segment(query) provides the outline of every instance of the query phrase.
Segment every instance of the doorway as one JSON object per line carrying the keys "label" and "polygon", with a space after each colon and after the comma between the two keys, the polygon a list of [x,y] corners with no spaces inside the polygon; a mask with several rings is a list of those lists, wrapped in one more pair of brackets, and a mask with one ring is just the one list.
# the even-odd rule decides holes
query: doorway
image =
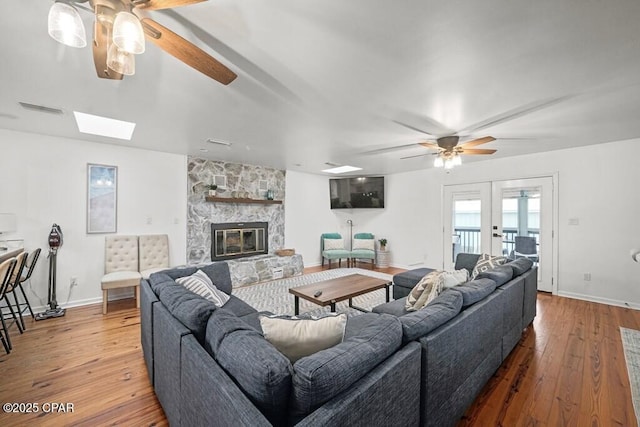
{"label": "doorway", "polygon": [[445,269],[453,269],[456,255],[461,252],[474,253],[488,253],[494,256],[503,256],[513,259],[524,257],[531,259],[538,268],[538,291],[555,292],[556,280],[554,280],[556,260],[554,225],[557,214],[554,201],[554,177],[541,177],[524,179],[444,186],[444,241],[443,256]]}

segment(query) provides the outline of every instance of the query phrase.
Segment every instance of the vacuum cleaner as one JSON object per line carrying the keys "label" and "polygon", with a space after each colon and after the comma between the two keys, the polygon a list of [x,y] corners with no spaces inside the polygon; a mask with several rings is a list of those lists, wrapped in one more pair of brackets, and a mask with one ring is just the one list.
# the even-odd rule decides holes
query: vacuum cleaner
{"label": "vacuum cleaner", "polygon": [[44,312],[39,313],[35,315],[35,321],[64,316],[66,310],[58,306],[56,298],[56,271],[57,253],[63,243],[63,234],[60,226],[54,223],[50,232],[48,240],[49,244],[49,252],[48,256],[49,264],[48,293],[48,300],[49,308]]}

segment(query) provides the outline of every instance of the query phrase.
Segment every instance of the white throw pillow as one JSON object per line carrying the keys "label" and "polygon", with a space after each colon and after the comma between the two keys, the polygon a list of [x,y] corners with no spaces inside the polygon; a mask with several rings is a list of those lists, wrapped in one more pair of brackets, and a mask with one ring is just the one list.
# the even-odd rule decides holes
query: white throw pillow
{"label": "white throw pillow", "polygon": [[213,283],[206,273],[201,270],[197,270],[194,274],[176,279],[176,283],[180,284],[188,290],[197,294],[213,302],[218,307],[222,307],[231,297],[217,288]]}
{"label": "white throw pillow", "polygon": [[450,288],[459,285],[468,281],[469,279],[469,271],[463,268],[463,269],[451,271],[445,271],[442,273],[443,283],[443,288]]}
{"label": "white throw pillow", "polygon": [[373,239],[355,239],[354,237],[353,244],[353,250],[362,249],[374,251],[375,249],[375,240]]}
{"label": "white throw pillow", "polygon": [[324,250],[333,250],[337,249],[340,250],[344,249],[344,240],[342,239],[324,239]]}
{"label": "white throw pillow", "polygon": [[344,335],[347,318],[345,313],[338,315],[332,315],[320,318],[302,319],[294,318],[285,318],[274,316],[260,316],[260,321],[264,337],[293,363],[301,358],[331,347],[342,342]]}

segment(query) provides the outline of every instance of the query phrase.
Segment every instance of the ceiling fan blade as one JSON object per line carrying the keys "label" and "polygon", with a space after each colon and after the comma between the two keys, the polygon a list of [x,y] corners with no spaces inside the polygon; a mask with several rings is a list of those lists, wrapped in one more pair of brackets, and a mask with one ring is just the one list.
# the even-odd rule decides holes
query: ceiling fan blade
{"label": "ceiling fan blade", "polygon": [[488,137],[479,138],[469,141],[463,143],[458,146],[462,148],[464,148],[462,149],[469,148],[494,141],[496,139],[490,136],[486,136]]}
{"label": "ceiling fan blade", "polygon": [[121,80],[123,79],[123,75],[107,67],[107,54],[109,35],[109,29],[96,20],[94,24],[94,28],[93,55],[94,63],[98,77],[106,79]]}
{"label": "ceiling fan blade", "polygon": [[141,9],[154,10],[158,10],[171,8],[190,5],[208,0],[142,0],[131,0],[131,3],[137,8]]}
{"label": "ceiling fan blade", "polygon": [[483,155],[492,154],[496,152],[498,150],[492,149],[463,149],[462,148],[461,153],[467,155]]}
{"label": "ceiling fan blade", "polygon": [[380,148],[363,152],[359,154],[365,155],[380,154],[390,152],[397,151],[410,148],[415,148],[417,144],[414,143],[410,144],[406,144],[395,146]]}
{"label": "ceiling fan blade", "polygon": [[225,85],[230,83],[238,76],[224,65],[190,42],[158,23],[148,18],[141,20],[147,39],[151,41],[165,51],[181,61],[211,78]]}
{"label": "ceiling fan blade", "polygon": [[418,144],[426,148],[431,149],[438,149],[440,148],[438,144],[433,142],[425,141],[423,142],[418,143]]}
{"label": "ceiling fan blade", "polygon": [[525,115],[564,101],[573,97],[575,95],[568,95],[560,97],[550,98],[533,102],[523,106],[505,112],[470,126],[459,132],[461,133],[473,133],[483,129],[497,125],[501,123],[509,121]]}
{"label": "ceiling fan blade", "polygon": [[432,154],[430,153],[426,153],[424,154],[415,155],[402,157],[399,159],[409,159],[414,158],[427,156]]}

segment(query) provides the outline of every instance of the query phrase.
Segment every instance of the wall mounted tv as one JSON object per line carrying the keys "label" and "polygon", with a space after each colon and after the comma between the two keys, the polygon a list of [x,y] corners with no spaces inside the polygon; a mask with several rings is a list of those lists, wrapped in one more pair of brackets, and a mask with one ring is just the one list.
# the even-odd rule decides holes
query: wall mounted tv
{"label": "wall mounted tv", "polygon": [[384,208],[384,176],[376,177],[360,177],[350,178],[330,179],[330,193],[331,209],[373,208]]}

